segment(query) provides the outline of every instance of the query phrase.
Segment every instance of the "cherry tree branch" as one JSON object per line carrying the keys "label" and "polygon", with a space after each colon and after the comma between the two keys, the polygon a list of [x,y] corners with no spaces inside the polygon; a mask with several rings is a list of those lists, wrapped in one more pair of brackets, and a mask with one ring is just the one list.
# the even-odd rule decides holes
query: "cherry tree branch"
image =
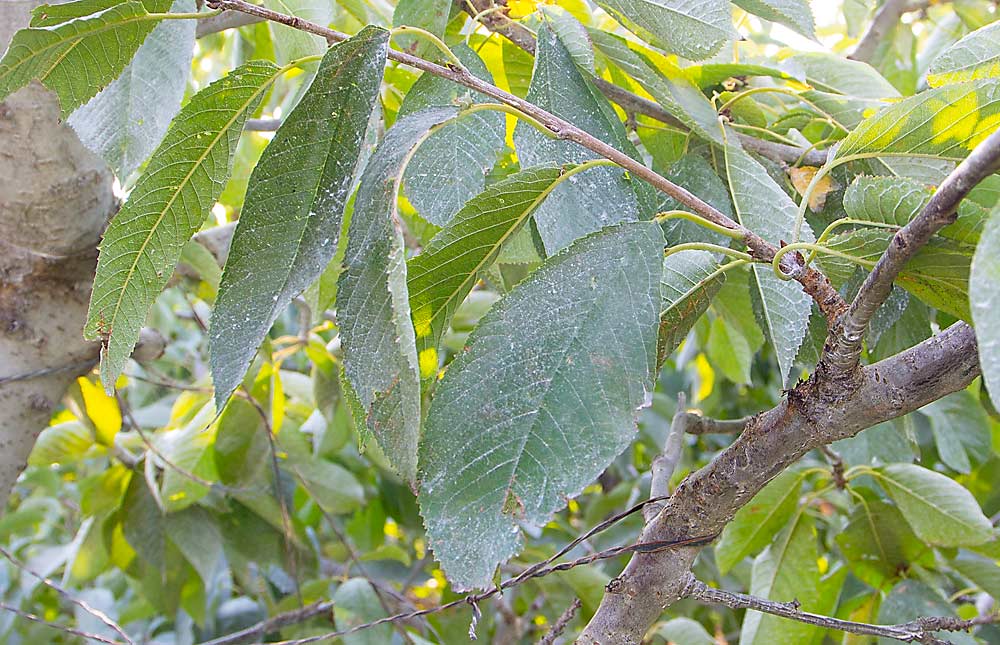
{"label": "cherry tree branch", "polygon": [[[974,331],[964,323],[959,323],[906,351],[858,371],[858,377],[851,387],[823,388],[822,375],[815,372],[810,380],[795,387],[777,407],[754,417],[735,441],[706,466],[686,478],[667,500],[663,510],[645,526],[638,541],[644,543],[668,542],[685,536],[718,534],[740,509],[772,479],[812,449],[855,435],[873,425],[905,414],[966,386],[980,373]],[[620,576],[611,582],[600,606],[580,637],[578,643],[610,645],[638,643],[665,608],[683,597],[692,564],[701,547],[683,546],[635,554]]]}
{"label": "cherry tree branch", "polygon": [[977,184],[1000,168],[1000,128],[978,145],[943,181],[920,214],[896,232],[887,248],[865,280],[847,312],[834,329],[829,346],[825,352],[824,363],[829,366],[834,374],[846,374],[853,370],[859,363],[862,342],[871,318],[889,295],[894,281],[908,261],[916,255],[941,228],[955,221],[959,204]]}
{"label": "cherry tree branch", "polygon": [[705,603],[721,604],[733,609],[750,609],[817,626],[849,633],[894,639],[905,642],[918,642],[930,645],[948,645],[947,641],[937,638],[933,633],[939,631],[968,631],[977,626],[997,622],[999,615],[986,615],[967,620],[951,617],[924,617],[905,623],[893,625],[883,625],[854,622],[802,611],[797,601],[777,602],[745,594],[713,588],[691,576],[684,595]]}
{"label": "cherry tree branch", "polygon": [[227,30],[255,24],[263,21],[263,18],[258,17],[235,11],[225,11],[220,14],[199,20],[196,29],[196,38],[201,38],[216,33]]}

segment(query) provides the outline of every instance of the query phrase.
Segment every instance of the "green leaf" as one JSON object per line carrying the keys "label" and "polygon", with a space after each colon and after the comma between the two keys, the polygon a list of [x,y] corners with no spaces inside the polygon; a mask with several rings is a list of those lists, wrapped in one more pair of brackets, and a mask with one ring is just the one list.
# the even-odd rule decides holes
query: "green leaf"
{"label": "green leaf", "polygon": [[992,526],[969,491],[956,482],[940,474],[912,464],[894,464],[877,471],[879,481],[899,507],[907,521],[921,539],[930,544],[938,546],[974,546],[993,540]]}
{"label": "green leaf", "polygon": [[794,75],[776,68],[764,65],[757,65],[745,63],[707,63],[700,65],[694,65],[683,68],[684,73],[702,90],[708,89],[721,84],[731,78],[755,76],[770,77],[787,81],[799,81]]}
{"label": "green leaf", "polygon": [[[482,191],[487,176],[505,145],[505,118],[503,112],[485,111],[466,115],[442,127],[418,147],[404,173],[404,190],[411,203],[424,219],[438,226],[445,226],[470,198]],[[425,73],[414,84],[405,97],[399,111],[401,117],[434,106],[448,106],[492,102],[484,95],[472,92],[449,80]],[[494,80],[485,65],[475,52],[463,43],[452,50],[472,74],[490,83]]]}
{"label": "green leaf", "polygon": [[[666,178],[697,196],[729,217],[734,215],[728,187],[705,158],[696,154],[686,154],[669,168],[665,174]],[[729,243],[729,238],[689,221],[681,219],[670,219],[665,223],[664,230],[668,243],[672,245],[689,242],[708,242],[723,245]],[[671,197],[664,195],[657,210],[661,212],[672,210],[687,210],[687,207]]]}
{"label": "green leaf", "polygon": [[[321,36],[305,32],[292,27],[273,22],[267,22],[273,36],[277,63],[284,65],[295,59],[313,55],[322,54],[327,47],[327,41]],[[263,0],[263,6],[274,11],[298,17],[326,27],[333,18],[332,4],[327,0]]]}
{"label": "green leaf", "polygon": [[715,645],[716,641],[701,624],[694,620],[684,617],[672,619],[661,625],[656,629],[656,634],[675,645]]}
{"label": "green leaf", "polygon": [[222,483],[240,485],[252,481],[262,472],[268,461],[269,443],[266,433],[267,429],[254,405],[241,398],[232,398],[219,417],[214,445],[215,468]]}
{"label": "green leaf", "polygon": [[[375,590],[365,578],[352,578],[340,585],[332,598],[335,607],[334,612],[338,629],[344,629],[374,621],[385,616],[386,612]],[[381,645],[392,641],[392,627],[388,623],[342,637],[344,645]]]}
{"label": "green leaf", "polygon": [[215,518],[208,510],[198,507],[193,507],[183,511],[166,515],[164,519],[165,534],[191,564],[207,589],[216,579],[216,575],[225,565],[225,555],[223,549],[223,537]]}
{"label": "green leaf", "polygon": [[883,589],[887,582],[897,579],[926,553],[926,548],[917,538],[896,507],[879,500],[872,500],[859,503],[849,517],[847,526],[837,534],[836,540],[853,571],[862,581],[876,589]]}
{"label": "green leaf", "polygon": [[[882,624],[900,624],[928,616],[956,617],[954,609],[949,601],[938,592],[919,580],[905,580],[898,583],[884,599],[879,609],[877,623]],[[970,635],[959,632],[945,632],[930,632],[931,635],[955,645],[974,645],[979,641]],[[879,638],[878,645],[899,645],[897,639]]]}
{"label": "green leaf", "polygon": [[[733,135],[729,134],[725,151],[726,167],[738,222],[776,246],[792,240],[797,210],[795,203],[770,176],[765,168],[741,148]],[[774,347],[782,382],[787,383],[791,375],[793,362],[807,331],[812,301],[796,282],[783,280],[775,276],[770,265],[754,264],[751,268],[751,291],[761,328]],[[810,242],[815,239],[808,224],[803,221],[799,239]]]}
{"label": "green leaf", "polygon": [[[804,611],[815,610],[820,599],[817,544],[812,518],[804,512],[800,512],[774,543],[754,560],[749,594],[781,602],[798,601]],[[738,644],[747,645],[781,643],[808,643],[816,630],[815,626],[749,610],[744,617]]]}
{"label": "green leaf", "polygon": [[304,487],[309,494],[322,509],[331,514],[346,514],[357,510],[364,502],[364,489],[352,473],[344,468],[325,459],[309,457],[290,461],[290,466],[295,475],[301,479]]}
{"label": "green leaf", "polygon": [[421,254],[408,261],[408,286],[421,378],[432,378],[437,373],[439,364],[438,351],[442,337],[455,311],[469,293],[475,283],[498,256],[502,244],[517,232],[536,207],[558,184],[567,168],[549,166],[525,170],[492,185],[465,205],[448,226],[434,237]]}
{"label": "green leaf", "polygon": [[441,381],[427,417],[420,455],[420,505],[433,551],[454,583],[463,588],[488,586],[496,566],[517,552],[520,546],[519,523],[539,527],[587,485],[634,439],[636,410],[649,402],[652,393],[663,239],[657,224],[628,222],[586,237],[548,260],[487,312],[469,339],[469,349],[456,357]]}
{"label": "green leaf", "polygon": [[568,11],[562,7],[540,4],[538,7],[551,29],[566,48],[578,66],[591,73],[595,73],[594,52],[593,47],[586,28]]}
{"label": "green leaf", "polygon": [[[164,507],[167,512],[179,511],[190,506],[206,496],[210,491],[209,487],[188,477],[189,473],[209,482],[219,480],[215,462],[216,453],[213,447],[216,441],[216,428],[207,428],[212,421],[215,413],[215,407],[209,402],[182,428],[157,434],[154,439],[158,453],[171,464],[162,463],[163,474],[160,492]],[[147,455],[147,459],[155,458]],[[177,468],[184,469],[180,473]]]}
{"label": "green leaf", "polygon": [[265,90],[281,71],[271,63],[250,62],[210,85],[194,96],[173,121],[166,135],[120,211],[111,222],[103,238],[87,323],[84,330],[85,337],[92,340],[103,338],[101,377],[105,388],[111,392],[117,376],[121,373],[136,342],[148,309],[171,276],[186,241],[198,230],[222,189],[230,171],[233,153],[245,120],[257,106]]}
{"label": "green leaf", "polygon": [[996,406],[1000,400],[1000,216],[995,209],[986,224],[981,238],[974,255],[970,271],[970,291],[969,296],[972,319],[975,325],[979,357],[984,382],[992,400]]}
{"label": "green leaf", "polygon": [[899,92],[875,68],[864,62],[850,60],[834,54],[816,52],[796,54],[782,61],[782,67],[793,75],[804,78],[814,89],[803,92],[803,97],[828,114],[847,129],[853,129],[864,120],[868,113],[872,113],[884,106],[886,100],[899,96]]}
{"label": "green leaf", "polygon": [[[896,279],[895,283],[935,308],[967,321],[971,319],[967,290],[972,258],[972,248],[944,238],[937,237],[931,239],[905,266]],[[853,271],[852,263],[871,269],[888,247],[894,235],[893,231],[882,229],[862,229],[829,237],[825,246],[850,258],[819,254],[819,263],[835,282],[841,282],[847,270]]]}
{"label": "green leaf", "polygon": [[598,4],[631,31],[652,44],[691,60],[702,60],[718,52],[722,45],[735,36],[729,3],[723,0],[705,0],[693,3],[686,0],[598,0]]}
{"label": "green leaf", "polygon": [[912,462],[914,457],[913,449],[904,435],[900,426],[901,420],[895,420],[891,422],[884,422],[866,429],[853,437],[835,442],[830,446],[844,458],[847,463],[881,465],[892,463]]}
{"label": "green leaf", "polygon": [[[631,182],[620,168],[598,167],[577,176],[554,191],[536,211],[535,220],[546,250],[550,254],[569,245],[574,240],[613,223],[638,219],[640,214],[635,192]],[[590,134],[638,159],[637,152],[625,135],[624,127],[607,101],[577,67],[570,54],[548,26],[543,25],[538,34],[538,50],[528,100],[573,123]],[[552,140],[522,121],[515,128],[514,138],[520,163],[525,167],[544,164],[581,163],[597,157],[593,153],[569,141]]]}
{"label": "green leaf", "polygon": [[315,79],[295,109],[285,119],[251,175],[246,200],[232,240],[210,326],[210,348],[216,403],[219,410],[238,386],[272,324],[293,299],[321,275],[337,251],[343,217],[372,109],[377,100],[388,47],[388,32],[373,27],[327,50]]}
{"label": "green leaf", "polygon": [[752,500],[741,508],[723,531],[721,539],[715,548],[715,558],[721,574],[725,574],[748,555],[758,552],[772,541],[775,534],[785,526],[797,507],[803,477],[797,469],[790,469],[782,473],[755,495]]}
{"label": "green leaf", "polygon": [[723,140],[716,110],[697,86],[681,68],[665,57],[643,49],[625,39],[596,28],[590,32],[591,38],[604,55],[641,85],[670,114],[704,138],[721,144]]}
{"label": "green leaf", "polygon": [[[167,131],[170,121],[178,112],[184,95],[191,64],[195,33],[195,20],[169,20],[156,26],[119,77],[71,115],[67,122],[76,132],[82,143],[104,159],[123,183],[149,156]],[[193,12],[196,6],[192,0],[176,0],[172,8],[176,12]]]}
{"label": "green leaf", "polygon": [[[393,27],[410,26],[424,29],[439,37],[443,37],[446,29],[452,4],[451,0],[399,0],[393,14]],[[433,60],[442,60],[443,54],[426,40],[411,36],[402,35],[395,40],[405,52]]]}
{"label": "green leaf", "polygon": [[727,379],[736,384],[752,385],[752,378],[750,373],[754,354],[746,338],[737,330],[728,325],[723,317],[719,317],[712,321],[707,346],[707,352],[710,362],[720,370]]}
{"label": "green leaf", "polygon": [[668,356],[678,347],[695,323],[707,309],[712,300],[725,282],[725,274],[716,272],[719,265],[713,254],[705,251],[689,250],[673,254],[664,258],[662,275],[660,283],[661,302],[659,334],[657,344],[657,365],[662,365]]}
{"label": "green leaf", "polygon": [[812,12],[806,0],[733,0],[736,5],[747,11],[767,20],[782,24],[807,37],[815,39],[815,27]]}
{"label": "green leaf", "polygon": [[846,137],[837,150],[835,158],[841,160],[858,157],[912,155],[927,156],[953,160],[961,160],[995,130],[1000,116],[1000,80],[988,79],[952,84],[945,87],[932,89],[890,105],[862,123]]}
{"label": "green leaf", "polygon": [[969,551],[963,550],[951,561],[955,569],[978,586],[982,590],[995,598],[1000,596],[1000,568],[996,561]]}
{"label": "green leaf", "polygon": [[455,108],[436,107],[424,110],[398,120],[371,158],[361,178],[350,225],[343,272],[339,278],[337,311],[343,350],[345,374],[362,415],[357,426],[371,431],[395,469],[406,479],[412,481],[415,476],[420,417],[419,375],[413,327],[411,321],[402,235],[396,220],[397,189],[403,166],[411,149],[435,127],[452,119],[460,112]]}
{"label": "green leaf", "polygon": [[[845,191],[843,202],[844,208],[849,217],[867,222],[879,223],[899,227],[905,225],[922,212],[933,192],[921,182],[903,177],[875,177],[859,174]],[[957,221],[939,230],[938,235],[964,244],[975,245],[978,241],[989,212],[976,203],[966,200],[959,205]]]}
{"label": "green leaf", "polygon": [[86,102],[121,74],[146,37],[161,19],[170,5],[170,0],[131,0],[112,4],[104,0],[79,0],[57,9],[44,4],[35,10],[31,27],[16,32],[0,62],[0,102],[35,78],[57,94],[64,117]]}
{"label": "green leaf", "polygon": [[978,463],[987,460],[992,453],[989,423],[986,413],[971,392],[959,391],[937,400],[921,409],[922,413],[929,417],[931,428],[939,455],[944,463],[957,472],[967,474],[971,472],[971,461]]}
{"label": "green leaf", "polygon": [[992,23],[967,35],[952,45],[933,60],[927,74],[927,81],[931,88],[966,81],[1000,76],[1000,48],[997,43],[1000,32],[1000,23]]}
{"label": "green leaf", "polygon": [[81,422],[75,420],[56,424],[45,428],[38,437],[27,461],[32,466],[49,467],[55,464],[69,464],[74,463],[83,457],[95,444],[93,432]]}

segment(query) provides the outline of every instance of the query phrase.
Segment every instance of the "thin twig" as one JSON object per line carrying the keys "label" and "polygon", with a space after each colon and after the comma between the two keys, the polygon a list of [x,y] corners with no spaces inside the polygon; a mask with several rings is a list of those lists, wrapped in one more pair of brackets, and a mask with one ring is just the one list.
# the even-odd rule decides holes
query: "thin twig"
{"label": "thin twig", "polygon": [[[684,188],[672,182],[637,160],[591,135],[578,127],[526,100],[501,89],[473,75],[466,70],[443,66],[404,52],[389,50],[389,59],[465,86],[509,106],[539,122],[558,138],[574,142],[611,161],[670,196],[711,222],[732,230],[740,235],[742,241],[750,250],[755,259],[770,263],[778,250],[757,234],[738,223]],[[795,264],[789,253],[785,268],[787,273],[794,276],[814,300],[828,320],[838,317],[846,306],[842,298],[825,276],[814,269]],[[324,37],[331,43],[341,42],[349,38],[348,34],[330,29],[294,16],[283,14],[239,0],[207,0],[212,9],[230,9],[240,11]]]}
{"label": "thin twig", "polygon": [[[0,602],[0,609],[11,612],[23,618],[46,626],[65,633],[93,640],[108,645],[128,645],[123,641],[113,640],[97,634],[87,632],[48,621],[38,616],[22,610],[3,602]],[[127,642],[131,644],[132,640]]]}
{"label": "thin twig", "polygon": [[135,643],[123,628],[102,611],[93,607],[84,601],[75,597],[62,587],[23,564],[4,548],[0,546],[0,553],[14,566],[30,575],[46,586],[54,590],[65,599],[100,621],[105,625],[120,635],[128,645],[135,645]]}
{"label": "thin twig", "polygon": [[[651,465],[650,498],[666,499],[670,494],[669,483],[679,461],[683,450],[683,440],[686,429],[686,396],[683,391],[678,393],[676,410],[666,437],[662,451],[654,459]],[[648,521],[662,510],[662,504],[650,504],[643,511],[644,518]]]}
{"label": "thin twig", "polygon": [[230,11],[225,11],[217,15],[198,21],[196,29],[196,38],[201,38],[225,30],[246,26],[262,22],[262,18],[257,17],[238,12]]}
{"label": "thin twig", "polygon": [[199,645],[240,645],[258,637],[262,637],[279,629],[287,626],[304,622],[316,616],[331,613],[335,604],[331,601],[321,601],[293,610],[279,614],[241,630],[202,643]]}
{"label": "thin twig", "polygon": [[686,589],[686,596],[708,603],[724,605],[733,609],[750,609],[829,629],[850,633],[894,639],[905,642],[918,642],[930,645],[948,645],[948,641],[939,639],[932,633],[938,631],[968,631],[975,627],[996,622],[1000,619],[1000,615],[987,615],[965,620],[954,617],[924,617],[905,623],[893,625],[880,625],[849,621],[802,611],[798,602],[778,602],[740,593],[713,588],[691,576]]}
{"label": "thin twig", "polygon": [[709,434],[737,434],[743,431],[746,426],[753,417],[745,417],[737,419],[723,420],[706,417],[694,412],[684,412],[686,433],[694,435]]}
{"label": "thin twig", "polygon": [[859,364],[862,342],[871,318],[888,296],[895,280],[905,265],[943,227],[955,221],[957,207],[973,188],[1000,167],[1000,130],[996,130],[976,147],[943,181],[920,214],[895,233],[888,247],[867,277],[840,323],[831,333],[831,342],[821,363],[831,367],[834,375],[851,373]]}
{"label": "thin twig", "polygon": [[575,615],[577,610],[583,605],[579,598],[574,598],[572,602],[553,625],[551,629],[538,641],[538,645],[552,645],[557,637],[562,634]]}

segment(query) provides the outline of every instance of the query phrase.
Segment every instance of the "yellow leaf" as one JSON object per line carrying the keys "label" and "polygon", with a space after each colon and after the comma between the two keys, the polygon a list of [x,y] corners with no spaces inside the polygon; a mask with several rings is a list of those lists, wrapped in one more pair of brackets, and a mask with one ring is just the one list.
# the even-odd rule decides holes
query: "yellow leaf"
{"label": "yellow leaf", "polygon": [[105,446],[113,445],[115,437],[122,427],[122,418],[116,399],[106,394],[103,388],[84,377],[79,377],[78,382],[83,398],[87,414],[95,429],[95,438],[98,443]]}
{"label": "yellow leaf", "polygon": [[[820,212],[824,207],[828,194],[838,187],[828,173],[819,180],[808,197],[809,208],[814,212]],[[801,196],[805,197],[808,188],[819,168],[811,166],[792,167],[789,171],[790,178],[794,188]]]}
{"label": "yellow leaf", "polygon": [[695,403],[702,401],[712,394],[714,387],[715,373],[704,354],[699,354],[695,361],[695,368],[698,376],[699,384],[695,397]]}
{"label": "yellow leaf", "polygon": [[508,13],[509,17],[517,19],[527,16],[535,12],[539,4],[552,4],[554,0],[508,0]]}

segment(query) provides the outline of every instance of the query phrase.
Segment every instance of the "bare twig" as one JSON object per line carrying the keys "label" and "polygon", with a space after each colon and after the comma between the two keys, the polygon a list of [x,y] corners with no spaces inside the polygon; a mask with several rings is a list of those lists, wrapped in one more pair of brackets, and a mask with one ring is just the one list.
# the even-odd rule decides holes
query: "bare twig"
{"label": "bare twig", "polygon": [[821,364],[830,368],[833,375],[848,374],[856,368],[859,362],[862,342],[871,318],[888,296],[895,280],[907,262],[943,227],[955,221],[957,207],[973,188],[1000,167],[1000,130],[996,130],[976,147],[943,181],[920,214],[895,233],[888,247],[865,280],[847,312],[831,333],[831,338]]}
{"label": "bare twig", "polygon": [[54,590],[66,600],[94,617],[121,636],[128,645],[136,645],[123,628],[102,611],[93,607],[84,601],[75,597],[56,583],[36,572],[22,563],[4,548],[0,546],[0,553],[14,566],[30,575],[46,586]]}
{"label": "bare twig", "polygon": [[690,576],[685,595],[706,603],[721,604],[734,609],[750,609],[829,629],[850,633],[894,639],[905,642],[918,642],[930,645],[948,645],[948,642],[935,637],[933,631],[968,631],[977,626],[997,622],[1000,615],[986,615],[967,620],[951,617],[924,617],[905,623],[894,625],[880,625],[849,621],[802,611],[798,602],[778,602],[740,593],[713,588]]}
{"label": "bare twig", "polygon": [[322,601],[279,614],[241,630],[200,644],[201,645],[241,645],[256,638],[261,637],[287,626],[304,622],[314,617],[331,613],[335,604],[331,601]]}
{"label": "bare twig", "polygon": [[[538,121],[558,138],[574,142],[611,161],[668,195],[712,223],[737,232],[756,260],[771,263],[777,249],[757,234],[738,223],[684,188],[672,182],[637,160],[591,135],[578,127],[528,101],[503,90],[471,74],[468,70],[443,66],[404,52],[389,50],[389,59],[465,86],[492,98]],[[814,269],[808,268],[804,270],[788,255],[782,260],[786,272],[800,282],[805,290],[815,301],[828,320],[832,320],[842,313],[845,303],[826,277]],[[331,43],[341,42],[349,38],[347,34],[324,27],[297,17],[283,14],[239,0],[207,0],[210,7],[240,11],[324,37]]]}
{"label": "bare twig", "polygon": [[551,629],[538,641],[538,645],[552,645],[557,637],[562,634],[575,615],[577,610],[583,605],[579,598],[575,598],[572,602],[553,625]]}
{"label": "bare twig", "polygon": [[38,616],[22,610],[6,603],[0,602],[0,609],[11,612],[23,618],[46,626],[65,633],[81,637],[109,645],[127,645],[124,641],[113,640],[98,634],[91,633],[48,621]]}
{"label": "bare twig", "polygon": [[[654,459],[651,465],[650,498],[666,499],[670,495],[669,483],[679,461],[683,450],[683,440],[686,429],[686,396],[684,392],[679,392],[677,400],[677,407],[667,434],[662,451]],[[661,506],[657,504],[650,504],[643,511],[644,517],[647,521],[660,512]]]}
{"label": "bare twig", "polygon": [[902,16],[907,10],[908,0],[886,0],[874,15],[873,19],[865,33],[863,34],[852,53],[848,55],[848,58],[859,61],[867,62],[871,60],[880,42],[884,41],[887,35],[897,24]]}

